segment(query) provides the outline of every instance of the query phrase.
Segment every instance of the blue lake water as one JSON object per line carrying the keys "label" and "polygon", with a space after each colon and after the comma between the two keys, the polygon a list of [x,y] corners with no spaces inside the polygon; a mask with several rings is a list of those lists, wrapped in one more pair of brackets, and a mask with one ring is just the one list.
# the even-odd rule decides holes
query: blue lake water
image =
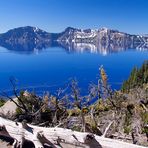
{"label": "blue lake water", "polygon": [[139,51],[135,49],[117,52],[104,55],[99,53],[92,53],[88,51],[84,52],[66,52],[65,49],[58,47],[54,47],[43,50],[39,52],[28,53],[24,52],[14,52],[1,47],[0,48],[0,91],[4,91],[8,92],[11,90],[11,86],[9,80],[10,77],[15,77],[18,81],[18,87],[21,88],[33,90],[40,94],[45,90],[52,91],[60,87],[64,87],[65,84],[69,82],[72,78],[76,78],[79,82],[79,86],[81,87],[81,91],[87,92],[89,82],[97,82],[97,78],[99,74],[99,68],[102,64],[105,69],[108,76],[109,82],[113,89],[119,89],[123,81],[128,78],[131,71],[134,66],[141,66],[144,60],[148,60],[148,51]]}

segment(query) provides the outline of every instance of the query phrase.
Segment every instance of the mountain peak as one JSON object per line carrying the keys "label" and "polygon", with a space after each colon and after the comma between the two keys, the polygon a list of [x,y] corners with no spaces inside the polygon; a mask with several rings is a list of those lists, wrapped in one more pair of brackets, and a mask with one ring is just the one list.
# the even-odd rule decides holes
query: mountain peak
{"label": "mountain peak", "polygon": [[68,27],[64,30],[67,31],[72,30],[76,30],[76,28],[72,27]]}
{"label": "mountain peak", "polygon": [[106,27],[103,27],[99,29],[106,30],[110,30]]}
{"label": "mountain peak", "polygon": [[7,33],[14,32],[41,32],[39,31],[43,32],[45,32],[37,27],[29,26],[22,26],[24,27],[20,27],[9,30]]}
{"label": "mountain peak", "polygon": [[97,46],[100,48],[99,44],[100,45],[111,47],[115,46],[115,45],[120,47],[124,46],[124,48],[136,48],[138,44],[139,45],[143,45],[142,49],[143,48],[147,48],[148,37],[146,36],[142,36],[132,35],[125,33],[120,32],[117,30],[108,29],[107,27],[101,27],[103,28],[92,30],[94,29],[79,29],[71,27],[67,27],[64,32],[58,33],[49,33],[38,28],[39,27],[26,26],[25,27],[21,27],[10,30],[6,33],[0,34],[0,45],[6,47],[13,49],[17,48],[19,45],[19,47],[28,49],[31,48],[44,48],[51,45],[51,44],[56,42],[59,44],[72,46],[74,44],[92,44]]}

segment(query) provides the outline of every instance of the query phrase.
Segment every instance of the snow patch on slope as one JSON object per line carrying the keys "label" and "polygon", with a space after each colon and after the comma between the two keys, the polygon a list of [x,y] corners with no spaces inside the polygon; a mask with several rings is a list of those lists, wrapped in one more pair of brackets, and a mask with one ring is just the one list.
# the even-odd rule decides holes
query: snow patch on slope
{"label": "snow patch on slope", "polygon": [[82,31],[78,31],[74,32],[74,38],[78,38],[82,39],[89,38],[93,38],[97,36],[97,30],[92,30],[89,32],[85,32],[85,30],[80,30]]}

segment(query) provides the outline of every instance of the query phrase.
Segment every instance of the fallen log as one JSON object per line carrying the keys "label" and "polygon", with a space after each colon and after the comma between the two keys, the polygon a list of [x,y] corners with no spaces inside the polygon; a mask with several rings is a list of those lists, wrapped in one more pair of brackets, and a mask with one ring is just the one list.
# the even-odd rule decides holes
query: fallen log
{"label": "fallen log", "polygon": [[43,148],[45,144],[53,148],[59,148],[63,147],[70,148],[76,148],[74,147],[81,148],[108,148],[145,148],[142,146],[140,146],[124,142],[111,139],[102,137],[88,133],[85,133],[73,131],[68,129],[60,128],[49,128],[34,126],[26,123],[25,121],[21,123],[17,123],[0,117],[0,135],[12,138],[14,139],[14,142],[13,147],[22,147],[23,144],[25,140],[30,141],[34,144],[35,148]]}

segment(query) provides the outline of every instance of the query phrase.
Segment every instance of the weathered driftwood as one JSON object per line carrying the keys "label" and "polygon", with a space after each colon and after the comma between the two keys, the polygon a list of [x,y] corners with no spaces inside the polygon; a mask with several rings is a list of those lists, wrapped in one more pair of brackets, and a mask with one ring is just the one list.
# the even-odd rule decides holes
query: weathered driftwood
{"label": "weathered driftwood", "polygon": [[5,118],[0,117],[0,135],[10,137],[14,139],[14,143],[13,145],[14,147],[18,147],[18,146],[22,147],[24,141],[27,140],[34,142],[35,148],[42,148],[45,144],[50,146],[54,148],[62,148],[60,147],[72,148],[77,147],[77,148],[81,147],[88,148],[103,148],[101,147],[110,148],[142,148],[142,146],[140,146],[123,142],[94,135],[87,133],[78,132],[67,129],[61,128],[48,128],[35,126],[27,124],[26,124],[25,120],[23,123],[17,123],[9,120],[3,119]]}
{"label": "weathered driftwood", "polygon": [[112,124],[113,122],[112,120],[106,128],[102,136],[102,137],[106,137],[104,136],[108,133],[107,132]]}

